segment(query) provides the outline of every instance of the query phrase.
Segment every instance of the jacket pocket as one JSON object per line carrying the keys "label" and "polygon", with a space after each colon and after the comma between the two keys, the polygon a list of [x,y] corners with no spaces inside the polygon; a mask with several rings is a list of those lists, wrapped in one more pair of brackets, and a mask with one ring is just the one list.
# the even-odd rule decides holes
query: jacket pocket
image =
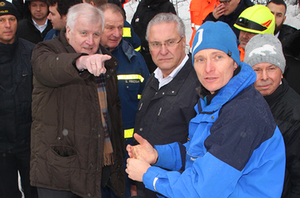
{"label": "jacket pocket", "polygon": [[77,150],[73,147],[64,145],[51,145],[51,146],[46,155],[47,155],[46,160],[47,158],[48,169],[50,177],[49,179],[56,185],[61,187],[63,189],[68,189],[71,182],[71,176],[77,172],[79,171],[79,165],[78,154]]}

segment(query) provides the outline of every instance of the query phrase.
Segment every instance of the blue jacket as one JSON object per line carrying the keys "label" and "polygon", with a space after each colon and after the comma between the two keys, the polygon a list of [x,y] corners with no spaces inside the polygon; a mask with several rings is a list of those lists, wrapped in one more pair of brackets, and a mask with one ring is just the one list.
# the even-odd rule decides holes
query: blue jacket
{"label": "blue jacket", "polygon": [[[158,162],[153,166],[143,175],[143,180],[147,188],[154,190],[168,197],[176,198],[189,197],[216,197],[220,198],[225,197],[237,197],[241,198],[254,197],[268,197],[275,198],[281,196],[283,184],[285,168],[285,151],[283,139],[266,102],[259,92],[255,89],[253,84],[256,79],[256,75],[250,66],[243,64],[239,73],[235,76],[215,95],[210,104],[206,106],[202,97],[194,108],[197,112],[197,116],[191,120],[189,128],[189,136],[190,140],[184,145],[176,143],[155,147],[159,155]],[[167,171],[155,166],[159,166],[173,170],[185,170],[183,171]]]}
{"label": "blue jacket", "polygon": [[150,75],[146,64],[144,59],[140,53],[135,51],[133,47],[129,43],[122,39],[121,43],[111,52],[114,57],[118,60],[119,64],[117,67],[118,82],[119,90],[119,96],[121,100],[122,117],[123,121],[124,129],[133,129],[135,120],[136,113],[140,97],[145,86],[147,80]]}
{"label": "blue jacket", "polygon": [[52,30],[49,30],[44,39],[44,42],[46,40],[50,40],[57,36],[59,36],[60,31],[58,30],[50,29]]}

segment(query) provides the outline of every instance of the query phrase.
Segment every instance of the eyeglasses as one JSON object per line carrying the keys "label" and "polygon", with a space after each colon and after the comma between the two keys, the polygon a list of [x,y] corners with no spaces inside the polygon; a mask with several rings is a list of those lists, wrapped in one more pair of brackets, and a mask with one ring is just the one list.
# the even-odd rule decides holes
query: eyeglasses
{"label": "eyeglasses", "polygon": [[232,0],[219,0],[219,2],[225,4],[223,5],[228,5],[231,1]]}
{"label": "eyeglasses", "polygon": [[180,43],[183,38],[182,36],[181,39],[177,42],[174,40],[168,40],[167,42],[163,43],[155,42],[151,42],[149,43],[149,47],[153,49],[161,49],[162,45],[164,45],[168,48],[172,48],[173,47],[177,44]]}

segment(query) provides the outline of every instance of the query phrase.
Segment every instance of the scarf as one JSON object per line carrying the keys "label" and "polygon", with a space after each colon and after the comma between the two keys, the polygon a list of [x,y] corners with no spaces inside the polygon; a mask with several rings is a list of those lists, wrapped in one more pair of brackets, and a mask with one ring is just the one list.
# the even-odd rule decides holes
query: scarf
{"label": "scarf", "polygon": [[107,127],[108,119],[107,99],[106,88],[105,76],[106,75],[102,74],[98,77],[96,77],[96,81],[98,94],[99,101],[101,113],[101,121],[103,126],[104,132],[104,150],[103,152],[104,166],[108,166],[113,164],[113,151],[112,144],[110,138],[109,132]]}

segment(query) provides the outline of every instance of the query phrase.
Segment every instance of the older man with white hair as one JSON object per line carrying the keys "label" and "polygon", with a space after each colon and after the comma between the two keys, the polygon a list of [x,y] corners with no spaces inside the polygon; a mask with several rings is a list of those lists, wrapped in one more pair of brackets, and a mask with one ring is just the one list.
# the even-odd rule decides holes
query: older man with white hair
{"label": "older man with white hair", "polygon": [[109,55],[108,51],[100,45],[100,38],[104,24],[103,12],[89,4],[84,3],[75,5],[69,9],[67,17],[67,26],[58,37],[38,44],[34,49],[32,59],[34,77],[33,82],[33,122],[31,132],[32,136],[31,143],[31,184],[38,187],[39,198],[57,197],[61,198],[68,197],[101,197],[101,188],[110,187],[118,197],[124,197],[125,189],[123,161],[124,149],[123,129],[122,125],[120,100],[118,95],[116,70],[117,60]]}

